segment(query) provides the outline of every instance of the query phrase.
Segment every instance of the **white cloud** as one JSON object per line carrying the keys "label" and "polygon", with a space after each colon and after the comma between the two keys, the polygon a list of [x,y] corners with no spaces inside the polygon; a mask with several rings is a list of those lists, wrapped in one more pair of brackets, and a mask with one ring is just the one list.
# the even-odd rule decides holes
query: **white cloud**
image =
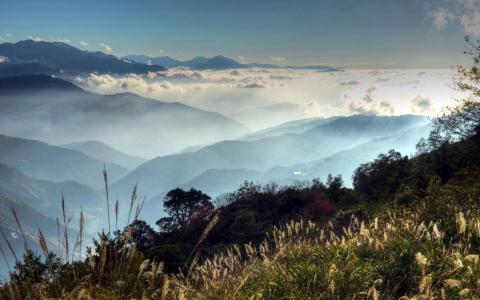
{"label": "white cloud", "polygon": [[79,44],[81,47],[88,47],[89,45],[89,43],[85,41],[80,41]]}
{"label": "white cloud", "polygon": [[183,88],[180,86],[176,86],[165,80],[158,80],[150,81],[148,77],[146,78],[140,75],[132,74],[126,75],[128,76],[117,77],[110,75],[100,75],[93,73],[86,77],[77,77],[75,80],[80,84],[101,93],[114,93],[127,91],[136,93],[141,95],[152,96],[158,96],[168,92],[168,96],[177,95],[183,93]]}
{"label": "white cloud", "polygon": [[240,63],[245,64],[246,62],[246,60],[244,56],[237,56],[238,59]]}
{"label": "white cloud", "polygon": [[0,56],[0,63],[5,63],[9,61],[8,57],[2,56]]}
{"label": "white cloud", "polygon": [[6,39],[0,36],[0,43],[4,43],[8,42]]}
{"label": "white cloud", "polygon": [[5,36],[10,37],[12,37],[14,35],[10,33],[6,33]]}
{"label": "white cloud", "polygon": [[236,87],[241,88],[265,88],[267,84],[263,78],[261,77],[246,77],[242,79],[241,79],[239,83],[237,83]]}
{"label": "white cloud", "polygon": [[43,41],[43,38],[39,37],[40,36],[36,36],[34,37],[30,36],[27,38],[33,41],[38,42]]}
{"label": "white cloud", "polygon": [[70,42],[70,40],[66,38],[57,38],[53,41],[58,42],[65,43],[69,44]]}
{"label": "white cloud", "polygon": [[272,56],[269,58],[273,61],[278,62],[285,62],[286,60],[286,58],[285,57],[277,56]]}
{"label": "white cloud", "polygon": [[433,23],[434,27],[438,30],[442,30],[446,28],[449,23],[455,20],[455,15],[447,9],[443,8],[439,8],[439,9],[435,11],[432,15]]}
{"label": "white cloud", "polygon": [[[426,114],[433,114],[442,107],[451,105],[457,95],[449,83],[454,72],[453,70],[368,70],[347,70],[336,73],[320,73],[309,70],[268,69],[260,68],[229,70],[205,70],[197,71],[184,68],[172,68],[165,71],[140,75],[113,76],[93,74],[78,79],[77,83],[88,90],[103,94],[130,92],[165,102],[178,101],[191,106],[228,115],[244,110],[282,103],[293,103],[302,108],[304,117],[346,115],[354,113],[385,115],[412,113],[412,105],[417,113]],[[418,99],[412,104],[412,100],[420,95],[424,98],[429,98],[433,102],[432,113],[427,112],[429,105]],[[358,85],[340,86],[341,82],[358,81]],[[408,83],[416,86],[404,86]],[[419,76],[423,71],[427,73]]]}
{"label": "white cloud", "polygon": [[162,76],[173,79],[183,79],[200,80],[205,79],[204,75],[202,74],[207,74],[199,71],[194,71],[188,68],[178,67],[180,68],[172,68],[167,70],[169,71],[163,72],[161,74]]}
{"label": "white cloud", "polygon": [[461,22],[463,26],[466,33],[471,35],[477,38],[480,37],[480,12],[476,11],[471,13],[461,16]]}
{"label": "white cloud", "polygon": [[357,101],[350,103],[349,108],[350,112],[359,114],[378,115],[392,115],[395,113],[395,109],[391,103],[387,101],[382,101],[378,102],[376,99],[376,87],[369,87],[366,91],[363,97]]}
{"label": "white cloud", "polygon": [[418,95],[410,101],[410,107],[412,112],[418,114],[428,114],[433,112],[434,110],[434,104],[430,97],[426,97],[419,95]]}
{"label": "white cloud", "polygon": [[108,45],[102,42],[99,44],[102,49],[106,52],[108,53],[112,52],[112,48]]}
{"label": "white cloud", "polygon": [[163,54],[164,52],[164,50],[163,49],[159,49],[158,52],[159,54]]}

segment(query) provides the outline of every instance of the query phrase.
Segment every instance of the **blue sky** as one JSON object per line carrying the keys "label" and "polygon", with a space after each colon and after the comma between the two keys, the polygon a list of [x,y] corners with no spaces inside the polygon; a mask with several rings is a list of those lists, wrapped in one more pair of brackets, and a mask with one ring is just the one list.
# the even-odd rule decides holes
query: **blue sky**
{"label": "blue sky", "polygon": [[11,42],[28,38],[40,38],[44,40],[66,39],[74,46],[89,50],[109,50],[116,55],[134,54],[165,55],[186,59],[197,55],[210,56],[220,54],[249,62],[293,64],[323,64],[352,67],[420,67],[448,67],[469,61],[463,54],[465,35],[480,36],[480,11],[475,0],[407,0],[281,1],[246,1],[148,1],[98,0],[94,1],[36,0],[2,0],[0,12],[0,40]]}

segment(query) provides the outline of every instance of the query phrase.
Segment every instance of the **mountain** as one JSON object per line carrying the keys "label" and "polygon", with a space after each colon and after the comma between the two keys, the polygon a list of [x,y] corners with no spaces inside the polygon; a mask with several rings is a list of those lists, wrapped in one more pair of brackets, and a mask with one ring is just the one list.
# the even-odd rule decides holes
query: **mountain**
{"label": "mountain", "polygon": [[279,183],[290,183],[296,180],[310,180],[315,178],[319,178],[325,180],[329,174],[336,175],[342,175],[348,186],[354,171],[359,165],[373,160],[381,153],[386,153],[390,150],[398,151],[404,155],[411,155],[415,153],[416,149],[416,145],[421,137],[427,137],[431,130],[431,125],[427,124],[414,127],[390,136],[374,139],[370,141],[356,146],[351,149],[341,151],[331,156],[318,160],[311,161],[306,163],[280,167],[275,167],[269,170],[262,175],[263,179],[274,180]]}
{"label": "mountain", "polygon": [[0,90],[4,95],[5,93],[12,94],[26,94],[34,92],[41,92],[64,91],[69,92],[73,91],[76,92],[83,92],[82,89],[67,81],[62,80],[58,79],[53,76],[49,76],[34,74],[32,75],[27,75],[8,77],[0,78]]}
{"label": "mountain", "polygon": [[[0,227],[5,234],[20,260],[24,251],[24,243],[21,232],[16,223],[12,210],[15,210],[26,238],[28,247],[38,254],[42,253],[39,248],[38,239],[38,230],[41,229],[46,241],[47,245],[52,252],[57,252],[58,242],[57,224],[55,220],[40,213],[22,201],[18,199],[6,196],[0,193]],[[2,234],[0,237],[0,246],[5,253],[8,261],[8,265],[13,268],[15,261],[5,240]],[[0,265],[0,278],[10,270],[2,257],[2,262]],[[69,236],[74,238],[78,233],[74,230],[68,230]],[[59,229],[62,235],[64,230],[61,224]]]}
{"label": "mountain", "polygon": [[292,120],[304,118],[304,111],[300,105],[292,103],[279,103],[277,104],[244,110],[231,115],[230,117],[244,124],[250,128],[261,128],[261,129],[273,126],[280,124],[286,120]]}
{"label": "mountain", "polygon": [[177,60],[167,56],[155,57],[150,57],[143,55],[128,55],[124,57],[127,58],[126,59],[140,63],[149,64],[156,64],[164,66],[168,68],[179,67],[187,67],[192,69],[205,70],[209,69],[214,70],[218,70],[239,68],[243,68],[248,65],[238,63],[238,62],[230,58],[220,55],[209,58],[202,57],[198,56],[190,60],[183,61]]}
{"label": "mountain", "polygon": [[13,63],[0,63],[0,77],[11,76],[15,76],[29,74],[42,74],[53,75],[59,73],[56,69],[40,64],[37,62],[17,62]]}
{"label": "mountain", "polygon": [[247,66],[245,64],[241,64],[234,60],[230,58],[228,58],[224,56],[219,55],[211,58],[204,62],[196,66],[195,68],[201,70],[217,70],[230,69],[243,68]]}
{"label": "mountain", "polygon": [[174,59],[168,56],[151,57],[144,55],[126,55],[125,58],[132,61],[145,64],[154,64],[163,66],[167,68],[182,67],[186,67],[190,68],[195,69],[200,65],[204,63],[210,59],[203,57],[197,56],[190,60],[183,61]]}
{"label": "mountain", "polygon": [[145,64],[161,65],[167,68],[182,67],[187,67],[191,69],[205,70],[206,69],[217,70],[243,68],[264,68],[287,69],[312,70],[322,72],[335,72],[340,70],[340,69],[328,66],[316,65],[293,66],[289,65],[261,64],[263,63],[250,63],[246,64],[240,63],[233,59],[220,55],[209,58],[198,56],[190,60],[186,60],[184,61],[175,59],[168,56],[151,57],[146,55],[126,55],[124,58],[130,61]]}
{"label": "mountain", "polygon": [[34,178],[26,175],[14,168],[4,164],[0,164],[0,194],[15,199],[19,199],[26,204],[42,214],[51,218],[62,215],[60,203],[63,194],[65,199],[67,214],[74,219],[72,227],[76,227],[78,223],[78,215],[81,209],[83,209],[87,219],[86,226],[89,232],[93,233],[99,230],[100,226],[104,222],[105,210],[104,212],[105,201],[103,195],[101,196],[89,186],[72,181],[55,182]]}
{"label": "mountain", "polygon": [[131,93],[108,95],[100,95],[87,92],[64,80],[44,75],[26,75],[22,76],[0,78],[0,133],[32,139],[40,139],[52,144],[64,144],[92,140],[100,141],[111,146],[120,151],[146,157],[152,157],[172,153],[195,145],[212,143],[246,134],[249,130],[240,123],[217,113],[200,110],[177,102],[165,102],[144,98]]}
{"label": "mountain", "polygon": [[62,147],[79,151],[89,156],[97,159],[103,161],[109,161],[122,166],[130,170],[134,169],[147,160],[137,156],[132,156],[119,151],[101,142],[97,141],[86,141],[82,142],[70,143],[62,146]]}
{"label": "mountain", "polygon": [[116,191],[120,195],[125,195],[129,193],[129,188],[137,182],[141,183],[139,188],[152,196],[188,182],[199,176],[206,171],[214,169],[248,169],[263,172],[277,166],[285,166],[303,163],[324,158],[378,138],[390,136],[426,123],[425,117],[408,115],[387,117],[357,115],[349,117],[341,117],[332,121],[307,130],[301,133],[291,133],[263,138],[258,140],[250,141],[237,140],[233,141],[225,141],[204,147],[196,151],[173,155],[158,157],[143,164],[112,186],[112,190]]}
{"label": "mountain", "polygon": [[23,74],[37,74],[41,72],[42,74],[63,73],[90,73],[94,72],[103,73],[126,74],[133,73],[144,73],[160,71],[165,71],[164,67],[157,65],[148,65],[120,59],[112,55],[105,54],[101,52],[93,52],[83,51],[65,43],[57,42],[52,42],[26,40],[15,43],[4,43],[0,44],[0,56],[8,57],[8,62],[1,64],[0,69],[0,73],[4,76],[11,76]]}
{"label": "mountain", "polygon": [[302,133],[308,130],[321,125],[329,123],[340,117],[332,117],[324,118],[316,117],[286,122],[272,127],[257,131],[247,134],[239,139],[241,140],[250,141],[258,140],[263,138],[277,136],[284,134],[295,133]]}
{"label": "mountain", "polygon": [[[178,186],[186,189],[195,188],[201,190],[214,198],[230,191],[236,190],[243,182],[248,181],[261,184],[267,184],[274,182],[279,185],[290,185],[296,182],[303,182],[317,178],[325,181],[329,174],[342,175],[347,186],[351,186],[351,180],[354,170],[361,164],[373,160],[381,153],[385,153],[392,149],[393,144],[396,151],[400,151],[404,155],[409,155],[415,153],[415,146],[420,138],[428,135],[431,129],[430,124],[411,128],[391,136],[375,139],[346,150],[341,151],[323,159],[311,161],[305,163],[288,166],[276,166],[264,172],[246,169],[211,169],[206,171],[185,183]],[[154,223],[159,217],[159,213],[163,208],[163,197],[167,190],[149,200],[145,205],[143,216],[147,221]]]}
{"label": "mountain", "polygon": [[67,180],[74,181],[96,187],[102,186],[103,182],[102,175],[103,166],[106,165],[111,180],[115,180],[126,174],[127,169],[112,163],[98,160],[90,157],[80,152],[51,145],[38,141],[0,135],[0,163],[14,167],[23,173],[36,178],[59,182]]}

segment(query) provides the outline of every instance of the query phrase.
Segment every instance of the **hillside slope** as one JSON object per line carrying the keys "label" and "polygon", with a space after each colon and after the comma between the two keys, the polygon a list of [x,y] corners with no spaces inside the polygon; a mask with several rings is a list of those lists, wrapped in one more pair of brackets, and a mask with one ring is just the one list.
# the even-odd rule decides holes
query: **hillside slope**
{"label": "hillside slope", "polygon": [[87,141],[83,142],[70,143],[62,146],[62,147],[79,151],[89,156],[97,159],[103,161],[110,161],[114,163],[125,167],[131,170],[135,169],[137,167],[141,164],[146,161],[145,159],[137,156],[132,156],[121,152],[101,142],[97,141]]}
{"label": "hillside slope", "polygon": [[32,74],[73,73],[93,73],[91,72],[106,73],[124,74],[135,73],[147,73],[151,71],[162,71],[167,70],[163,67],[158,65],[147,65],[123,60],[111,55],[105,54],[101,52],[93,52],[83,51],[65,43],[59,42],[53,42],[26,40],[13,43],[4,43],[0,44],[0,55],[8,58],[8,63],[0,64],[0,75],[7,76]]}
{"label": "hillside slope", "polygon": [[69,180],[89,185],[93,187],[98,187],[102,185],[102,171],[105,163],[106,167],[112,180],[124,176],[129,170],[115,164],[98,160],[90,157],[80,152],[51,145],[38,141],[0,135],[0,163],[12,166],[27,175],[40,179],[59,182]]}
{"label": "hillside slope", "polygon": [[426,122],[425,117],[415,116],[381,117],[360,115],[356,116],[339,118],[297,134],[286,134],[250,141],[226,141],[204,147],[196,151],[156,158],[145,163],[112,186],[113,190],[121,195],[127,195],[131,187],[138,181],[142,191],[154,195],[166,191],[189,181],[210,169],[250,169],[263,172],[277,166],[297,164],[325,158],[343,150],[349,149],[377,138],[393,135]]}
{"label": "hillside slope", "polygon": [[0,78],[0,133],[32,139],[39,139],[54,144],[64,144],[81,141],[98,140],[123,152],[132,153],[146,157],[154,157],[178,151],[187,147],[237,137],[249,131],[245,126],[220,114],[196,109],[177,102],[163,102],[128,93],[109,95],[99,95],[85,91],[66,81],[48,76],[35,75]]}

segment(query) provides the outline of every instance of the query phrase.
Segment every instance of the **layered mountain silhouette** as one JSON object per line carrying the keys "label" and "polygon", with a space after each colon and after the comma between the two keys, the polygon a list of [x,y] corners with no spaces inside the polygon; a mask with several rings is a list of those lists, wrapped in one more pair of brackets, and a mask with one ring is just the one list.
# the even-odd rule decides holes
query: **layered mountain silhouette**
{"label": "layered mountain silhouette", "polygon": [[[160,194],[177,186],[201,187],[217,195],[223,189],[222,185],[226,181],[238,184],[245,180],[255,180],[259,178],[267,180],[272,176],[263,176],[258,172],[267,173],[271,168],[308,163],[329,157],[341,152],[381,138],[390,137],[426,124],[426,118],[412,115],[385,117],[375,116],[355,115],[357,116],[332,118],[321,121],[317,119],[307,121],[317,125],[311,128],[298,120],[297,126],[302,126],[306,129],[302,132],[277,134],[277,130],[284,130],[295,125],[282,125],[276,130],[271,128],[272,136],[264,132],[262,138],[247,140],[224,141],[204,147],[198,150],[185,153],[159,157],[146,162],[122,179],[113,185],[112,189],[122,195],[126,195],[130,191],[124,187],[130,187],[139,181],[141,190],[151,195]],[[377,155],[383,148],[377,146],[369,154]],[[419,132],[413,145],[406,143],[410,149],[414,149],[415,143],[422,136]],[[388,139],[380,145],[386,147],[394,147]],[[365,161],[371,158],[366,154]],[[351,163],[352,168],[359,164]],[[319,177],[324,173],[317,173]],[[329,172],[335,172],[334,168]]]}
{"label": "layered mountain silhouette", "polygon": [[281,65],[254,63],[241,63],[231,58],[226,57],[222,55],[218,55],[210,58],[198,56],[190,60],[184,60],[184,61],[175,59],[168,56],[151,57],[144,55],[128,55],[124,58],[131,61],[144,64],[157,65],[163,66],[167,68],[182,67],[199,70],[219,70],[245,68],[277,68],[300,69],[306,69],[327,72],[332,72],[340,70],[329,66],[319,66],[311,65],[301,66]]}
{"label": "layered mountain silhouette", "polygon": [[8,135],[41,140],[54,144],[64,144],[75,142],[93,140],[101,141],[121,151],[151,157],[175,152],[190,146],[234,138],[246,133],[250,130],[240,123],[217,113],[200,110],[177,102],[165,102],[144,98],[132,93],[126,93],[110,95],[100,95],[87,92],[64,80],[45,75],[26,75],[0,78],[0,133]]}
{"label": "layered mountain silhouette", "polygon": [[133,61],[145,64],[155,64],[164,66],[168,68],[179,67],[185,67],[193,69],[201,70],[205,70],[209,69],[214,70],[221,70],[226,69],[243,68],[248,67],[248,65],[239,63],[233,59],[220,55],[209,58],[198,56],[190,60],[180,61],[167,56],[155,57],[150,57],[143,55],[129,55],[124,58]]}
{"label": "layered mountain silhouette", "polygon": [[8,165],[13,167],[25,174],[32,177],[56,182],[69,181],[74,181],[96,187],[102,186],[102,172],[104,165],[107,169],[112,180],[118,179],[127,173],[128,169],[107,161],[101,161],[88,156],[78,151],[59,147],[47,144],[39,141],[0,135],[0,163]]}
{"label": "layered mountain silhouette", "polygon": [[[0,227],[5,235],[17,256],[20,259],[25,250],[23,238],[12,211],[15,211],[20,222],[25,236],[27,247],[37,253],[41,253],[38,241],[38,233],[40,228],[45,238],[47,245],[52,251],[56,252],[58,248],[57,238],[58,234],[57,230],[57,224],[54,218],[48,217],[40,213],[18,198],[13,198],[0,193]],[[15,256],[10,251],[10,249],[2,234],[0,241],[0,245],[6,254],[6,258],[8,262],[5,263],[2,256],[2,262],[0,265],[0,276],[5,274],[13,269],[15,262]],[[68,230],[69,236],[74,237],[78,233],[74,230]],[[63,224],[58,229],[62,234],[64,230]]]}
{"label": "layered mountain silhouette", "polygon": [[96,72],[101,73],[126,74],[133,73],[147,73],[153,71],[165,71],[164,67],[157,65],[148,65],[121,59],[111,55],[100,52],[94,52],[84,51],[62,42],[51,42],[41,41],[26,40],[15,43],[4,43],[0,44],[0,56],[6,57],[9,60],[5,63],[0,64],[0,76],[10,76],[26,74],[50,74],[71,73],[75,74]]}
{"label": "layered mountain silhouette", "polygon": [[66,211],[68,215],[74,222],[71,227],[76,228],[80,210],[83,210],[85,215],[88,216],[88,223],[85,227],[92,233],[99,229],[99,225],[103,222],[106,208],[104,197],[88,185],[83,184],[73,181],[66,181],[56,182],[38,179],[24,174],[13,167],[4,164],[0,164],[0,194],[13,199],[19,199],[27,205],[34,209],[41,214],[51,218],[55,218],[62,215],[60,202],[63,195],[65,201]]}
{"label": "layered mountain silhouette", "polygon": [[62,146],[62,147],[71,149],[79,151],[89,156],[97,159],[103,161],[109,161],[127,168],[133,170],[141,164],[146,161],[146,159],[136,156],[126,154],[115,149],[109,146],[104,143],[97,141],[86,141],[82,142],[70,143]]}

